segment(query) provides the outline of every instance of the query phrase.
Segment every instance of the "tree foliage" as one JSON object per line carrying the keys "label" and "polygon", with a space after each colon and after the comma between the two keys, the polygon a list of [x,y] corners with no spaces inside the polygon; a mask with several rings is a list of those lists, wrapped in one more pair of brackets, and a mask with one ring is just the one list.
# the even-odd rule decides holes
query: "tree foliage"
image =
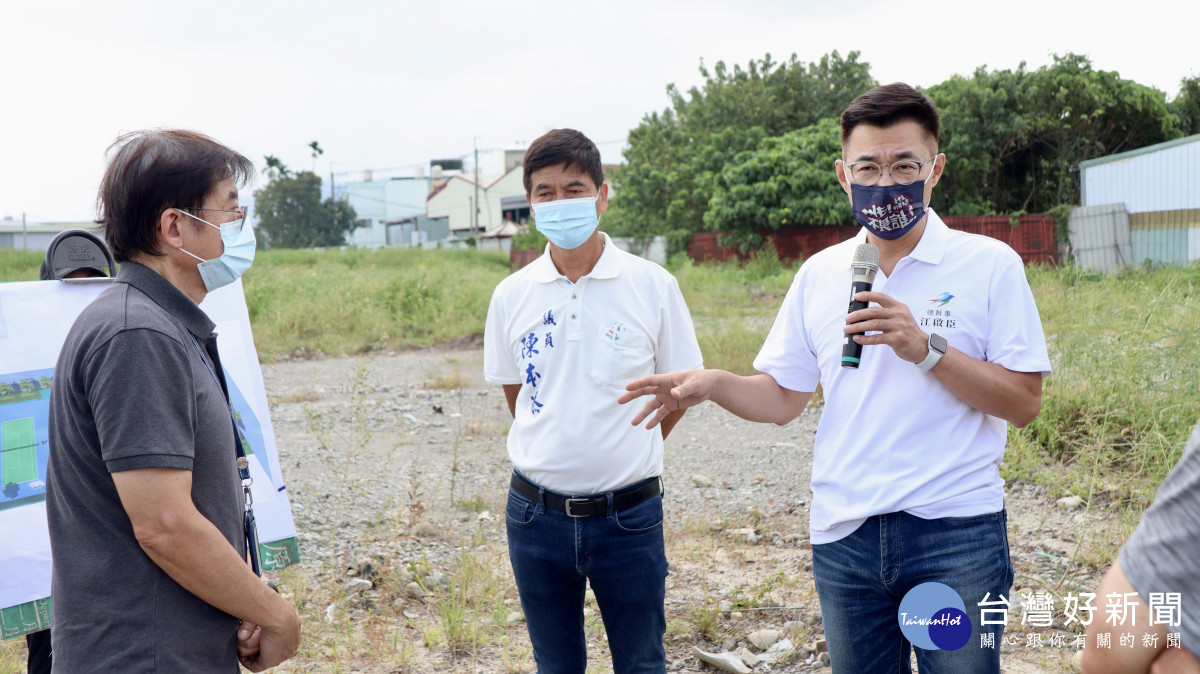
{"label": "tree foliage", "polygon": [[947,156],[947,169],[939,191],[951,214],[974,214],[1044,212],[1062,203],[1079,203],[1079,162],[1180,137],[1179,118],[1168,106],[1164,92],[1120,77],[1117,72],[1096,70],[1086,56],[1068,53],[1054,56],[1053,64],[1028,72],[1023,64],[1016,70],[989,71],[981,67],[969,79],[958,75],[927,90],[942,112],[942,150]]}
{"label": "tree foliage", "polygon": [[[773,62],[770,56],[730,69],[721,61],[711,70],[700,65],[704,83],[683,93],[669,85],[670,108],[647,114],[629,136],[626,163],[616,174],[616,192],[605,220],[609,232],[631,236],[666,235],[675,250],[700,228],[730,232],[743,247],[756,244],[755,232],[796,225],[839,224],[851,221],[846,199],[836,181],[832,161],[840,156],[837,118],[853,98],[877,85],[856,51],[843,58],[835,51],[815,63]],[[1163,92],[1093,67],[1088,57],[1067,52],[1039,69],[989,70],[982,66],[970,76],[955,76],[926,90],[940,108],[942,122],[941,150],[947,154],[947,168],[931,204],[946,214],[1015,214],[1046,211],[1079,201],[1079,162],[1200,132],[1200,76],[1183,79],[1180,92],[1170,103]]]}
{"label": "tree foliage", "polygon": [[847,196],[833,176],[834,162],[841,157],[840,126],[837,120],[830,117],[796,131],[763,139],[756,148],[738,154],[721,171],[717,177],[704,221],[707,229],[728,232],[732,243],[737,245],[745,252],[759,245],[761,238],[757,232],[798,225],[825,224],[850,224],[853,219]]}
{"label": "tree foliage", "polygon": [[836,51],[806,65],[794,55],[784,63],[774,61],[769,54],[743,68],[737,64],[731,70],[721,61],[710,70],[700,65],[705,84],[682,93],[672,84],[666,89],[672,105],[664,111],[650,113],[630,132],[625,166],[616,174],[617,189],[608,223],[609,232],[634,236],[665,234],[676,250],[690,234],[701,229],[715,188],[715,180],[725,166],[741,153],[757,149],[763,139],[801,129],[828,117],[836,117],[853,97],[875,85],[867,64],[858,62],[858,52],[851,52],[844,60]]}
{"label": "tree foliage", "polygon": [[347,201],[330,199],[321,200],[321,179],[312,172],[305,171],[277,177],[255,192],[255,209],[258,219],[258,229],[271,247],[294,248],[341,245],[345,243],[347,234],[355,227],[356,213]]}
{"label": "tree foliage", "polygon": [[1180,86],[1180,92],[1170,104],[1171,111],[1179,118],[1180,131],[1185,135],[1200,134],[1200,75],[1182,79]]}

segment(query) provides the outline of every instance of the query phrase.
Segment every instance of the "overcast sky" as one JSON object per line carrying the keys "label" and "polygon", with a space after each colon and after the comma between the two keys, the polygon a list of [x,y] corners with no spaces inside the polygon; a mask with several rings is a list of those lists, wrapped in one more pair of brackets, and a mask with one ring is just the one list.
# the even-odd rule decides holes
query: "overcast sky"
{"label": "overcast sky", "polygon": [[[346,172],[425,164],[433,157],[469,157],[475,137],[482,149],[523,145],[552,127],[577,127],[600,145],[606,162],[618,162],[629,131],[648,112],[667,107],[666,86],[673,82],[684,89],[700,83],[699,63],[744,64],[769,52],[778,61],[795,54],[807,63],[829,52],[859,50],[878,81],[929,86],[984,65],[992,69],[1042,66],[1053,53],[1084,52],[1095,66],[1176,95],[1181,78],[1200,73],[1200,10],[1193,1],[1059,3],[1047,0],[980,3],[958,0],[887,2],[875,0],[810,1],[608,0],[603,2],[346,0],[339,2],[216,0],[183,3],[164,0],[5,2],[0,7],[0,216],[28,214],[30,222],[91,220],[106,147],[123,131],[151,127],[181,127],[199,130],[223,141],[262,165],[263,154],[275,154],[294,170],[315,168],[305,145],[316,139],[327,152],[314,163],[318,175]],[[482,168],[494,171],[499,155],[484,155]]]}

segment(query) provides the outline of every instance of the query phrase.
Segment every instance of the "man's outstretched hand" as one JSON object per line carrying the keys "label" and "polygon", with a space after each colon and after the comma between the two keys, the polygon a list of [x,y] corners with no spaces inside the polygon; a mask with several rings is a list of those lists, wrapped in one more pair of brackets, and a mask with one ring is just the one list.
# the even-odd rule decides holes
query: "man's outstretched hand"
{"label": "man's outstretched hand", "polygon": [[644,396],[652,396],[632,420],[634,426],[649,418],[645,428],[652,429],[672,412],[692,407],[711,398],[722,371],[701,369],[651,375],[630,382],[626,387],[627,392],[618,397],[618,403],[624,404]]}

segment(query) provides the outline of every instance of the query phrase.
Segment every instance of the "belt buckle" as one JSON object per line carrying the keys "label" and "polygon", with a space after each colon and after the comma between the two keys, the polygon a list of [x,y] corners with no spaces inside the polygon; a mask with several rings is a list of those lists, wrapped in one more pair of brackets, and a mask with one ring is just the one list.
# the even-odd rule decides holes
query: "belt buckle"
{"label": "belt buckle", "polygon": [[592,500],[588,498],[568,498],[565,502],[565,511],[568,516],[574,518],[581,518],[586,517],[589,515],[579,514],[574,514],[571,509],[571,505],[576,502],[583,503],[587,503]]}

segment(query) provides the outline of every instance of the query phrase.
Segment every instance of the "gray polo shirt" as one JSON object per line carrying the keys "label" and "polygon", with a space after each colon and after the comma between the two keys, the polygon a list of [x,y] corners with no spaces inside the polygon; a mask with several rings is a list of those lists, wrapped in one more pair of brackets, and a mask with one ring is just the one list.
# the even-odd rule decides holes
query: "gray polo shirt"
{"label": "gray polo shirt", "polygon": [[[1156,622],[1164,624],[1169,633],[1180,633],[1182,645],[1195,654],[1200,654],[1200,571],[1196,562],[1200,555],[1200,475],[1200,423],[1192,431],[1179,461],[1163,481],[1152,504],[1145,512],[1138,526],[1119,551],[1119,560],[1126,577],[1137,591]],[[1097,597],[1096,603],[1107,602],[1107,598]]]}
{"label": "gray polo shirt", "polygon": [[[69,672],[237,672],[236,619],[204,602],[171,579],[141,550],[115,487],[111,473],[157,467],[191,470],[192,499],[201,514],[215,524],[234,549],[244,556],[243,501],[235,460],[234,433],[226,401],[213,323],[194,303],[152,269],[126,261],[113,284],[80,314],[68,335],[57,364],[50,405],[50,446],[46,498],[53,562],[52,593],[54,670]],[[204,348],[222,381],[219,387],[188,333]]]}

